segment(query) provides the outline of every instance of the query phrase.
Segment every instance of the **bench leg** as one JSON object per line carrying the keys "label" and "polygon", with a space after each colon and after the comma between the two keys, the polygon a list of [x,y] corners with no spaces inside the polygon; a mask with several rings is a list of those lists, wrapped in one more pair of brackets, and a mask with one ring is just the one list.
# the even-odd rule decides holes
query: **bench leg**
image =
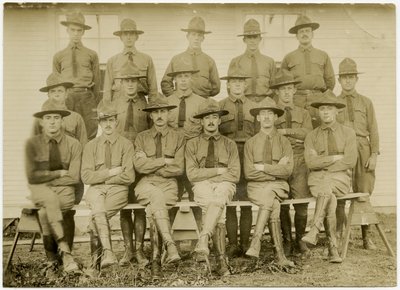
{"label": "bench leg", "polygon": [[30,246],[29,252],[32,252],[35,242],[36,237],[36,233],[34,233],[31,241]]}
{"label": "bench leg", "polygon": [[382,228],[379,224],[377,224],[375,225],[385,245],[387,249],[390,256],[394,257],[395,255],[390,245]]}
{"label": "bench leg", "polygon": [[352,199],[351,203],[348,216],[346,223],[345,232],[344,236],[342,240],[342,244],[341,255],[342,260],[344,260],[346,258],[348,247],[350,236],[351,231],[352,219],[354,208],[354,202]]}
{"label": "bench leg", "polygon": [[12,220],[3,227],[3,233],[13,224],[18,220],[20,219],[18,218],[13,218]]}
{"label": "bench leg", "polygon": [[20,232],[16,231],[18,232],[16,233],[12,247],[8,256],[6,264],[4,268],[4,274],[8,269],[10,264],[14,253],[16,248],[17,243],[20,235]]}

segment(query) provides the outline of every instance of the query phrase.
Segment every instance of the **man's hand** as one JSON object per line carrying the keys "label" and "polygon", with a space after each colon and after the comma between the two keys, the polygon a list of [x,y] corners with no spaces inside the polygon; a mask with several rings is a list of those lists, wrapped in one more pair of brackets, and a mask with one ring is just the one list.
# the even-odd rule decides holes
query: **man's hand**
{"label": "man's hand", "polygon": [[58,170],[58,171],[60,175],[60,177],[61,177],[65,176],[68,172],[68,170]]}
{"label": "man's hand", "polygon": [[123,172],[123,168],[120,166],[118,167],[114,167],[116,168],[109,169],[109,175],[110,177],[113,176],[117,175]]}
{"label": "man's hand", "polygon": [[280,165],[287,165],[289,162],[289,157],[287,156],[285,156],[281,158],[278,163]]}
{"label": "man's hand", "polygon": [[344,155],[333,155],[333,160],[334,162],[339,160],[343,159]]}
{"label": "man's hand", "polygon": [[137,151],[135,154],[135,157],[138,158],[147,158],[147,156],[145,152],[141,151]]}
{"label": "man's hand", "polygon": [[376,153],[372,153],[368,160],[367,161],[365,165],[365,167],[366,167],[368,171],[372,171],[375,170],[377,161],[377,155]]}
{"label": "man's hand", "polygon": [[264,164],[254,164],[255,169],[259,171],[264,171]]}
{"label": "man's hand", "polygon": [[170,165],[174,163],[174,158],[164,158],[165,163],[168,165]]}
{"label": "man's hand", "polygon": [[222,167],[218,167],[217,170],[217,174],[220,175],[221,175],[227,172],[229,170],[226,168]]}
{"label": "man's hand", "polygon": [[278,133],[280,133],[282,135],[287,135],[287,133],[286,129],[277,129]]}

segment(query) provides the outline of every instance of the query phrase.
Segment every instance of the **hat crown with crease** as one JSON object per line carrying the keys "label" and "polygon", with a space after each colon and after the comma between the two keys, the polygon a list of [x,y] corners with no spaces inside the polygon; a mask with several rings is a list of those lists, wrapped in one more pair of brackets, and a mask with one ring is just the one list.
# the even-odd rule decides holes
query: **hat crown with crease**
{"label": "hat crown with crease", "polygon": [[289,33],[292,34],[297,34],[298,30],[302,28],[309,27],[311,27],[313,31],[319,28],[320,25],[318,23],[314,22],[312,22],[310,18],[304,15],[299,15],[295,23],[295,24],[296,25],[289,29]]}
{"label": "hat crown with crease", "polygon": [[266,32],[261,32],[260,27],[260,25],[258,21],[252,18],[252,19],[247,20],[244,25],[244,33],[237,36],[242,36],[259,35],[263,34]]}
{"label": "hat crown with crease", "polygon": [[196,32],[206,34],[211,33],[211,31],[205,31],[205,22],[202,17],[196,16],[189,21],[188,28],[180,30],[187,32]]}
{"label": "hat crown with crease", "polygon": [[73,24],[77,25],[81,27],[85,30],[87,30],[91,29],[91,27],[85,24],[85,19],[82,13],[80,12],[74,12],[66,15],[66,21],[61,21],[60,23],[65,26],[67,26],[71,24]]}
{"label": "hat crown with crease", "polygon": [[141,30],[138,30],[137,27],[136,23],[133,19],[127,18],[126,18],[122,20],[120,24],[120,30],[114,32],[113,34],[117,36],[123,35],[121,34],[124,32],[133,32],[137,34],[141,34],[145,33]]}

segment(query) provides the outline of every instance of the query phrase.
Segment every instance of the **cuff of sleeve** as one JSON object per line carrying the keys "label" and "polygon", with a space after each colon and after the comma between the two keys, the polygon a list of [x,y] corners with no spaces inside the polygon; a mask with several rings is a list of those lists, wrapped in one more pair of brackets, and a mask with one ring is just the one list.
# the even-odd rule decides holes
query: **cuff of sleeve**
{"label": "cuff of sleeve", "polygon": [[264,173],[269,174],[271,172],[272,166],[273,165],[265,163],[264,166]]}

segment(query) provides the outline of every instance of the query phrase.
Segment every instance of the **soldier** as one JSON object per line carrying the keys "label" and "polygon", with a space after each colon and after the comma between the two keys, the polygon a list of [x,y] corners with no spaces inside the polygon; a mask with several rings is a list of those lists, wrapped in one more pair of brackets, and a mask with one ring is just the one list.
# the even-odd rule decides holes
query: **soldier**
{"label": "soldier", "polygon": [[[308,111],[293,104],[293,97],[296,91],[295,85],[300,81],[295,81],[292,74],[286,70],[280,70],[277,74],[273,84],[270,88],[275,89],[278,100],[277,106],[285,112],[275,123],[278,132],[289,139],[292,147],[294,159],[294,165],[292,174],[288,180],[290,188],[289,197],[295,199],[311,197],[308,186],[307,181],[308,170],[304,160],[304,140],[307,134],[313,129],[310,115]],[[302,254],[308,255],[310,251],[307,246],[301,239],[305,233],[307,222],[307,218],[308,204],[294,204],[295,214],[294,221],[296,232],[296,250]],[[292,250],[292,242],[290,208],[289,204],[281,207],[280,215],[284,249],[286,257],[290,255]]]}
{"label": "soldier", "polygon": [[175,108],[175,105],[169,105],[165,97],[158,97],[148,104],[144,110],[145,112],[149,112],[154,124],[151,129],[139,133],[135,141],[135,149],[134,164],[137,171],[144,175],[135,188],[135,194],[138,202],[142,205],[146,206],[146,210],[151,222],[152,267],[151,272],[153,278],[157,278],[161,276],[160,246],[164,244],[166,248],[166,258],[164,263],[168,264],[179,261],[180,257],[171,235],[171,227],[168,209],[177,202],[177,197],[178,189],[176,177],[182,175],[184,168],[184,136],[168,126],[168,120],[169,110]]}
{"label": "soldier", "polygon": [[316,199],[316,203],[313,222],[310,230],[302,239],[302,241],[315,245],[317,244],[319,231],[324,227],[328,237],[329,243],[329,254],[328,258],[330,263],[341,263],[342,261],[338,253],[336,235],[336,216],[337,196],[342,196],[348,193],[350,189],[351,177],[351,169],[355,166],[357,159],[356,136],[354,130],[340,124],[336,120],[338,110],[345,107],[329,89],[315,102],[311,104],[314,108],[318,108],[322,124],[307,135],[304,143],[305,149],[305,161],[310,171],[308,179],[308,183],[311,193]]}
{"label": "soldier", "polygon": [[[238,149],[241,166],[241,173],[239,182],[237,185],[236,195],[234,198],[238,200],[248,200],[246,188],[247,183],[244,177],[243,164],[243,151],[245,141],[255,135],[255,119],[250,113],[250,109],[257,107],[258,104],[245,97],[245,93],[247,86],[246,82],[250,77],[246,76],[243,71],[233,66],[228,72],[228,76],[220,78],[227,81],[227,89],[230,96],[220,101],[221,109],[227,110],[230,113],[221,117],[221,124],[219,129],[221,134],[235,141]],[[252,213],[251,206],[242,206],[240,216],[240,248],[237,244],[237,238],[238,222],[236,208],[228,206],[226,216],[226,225],[228,240],[227,254],[229,258],[235,257],[245,253],[249,247],[249,241],[252,222]]]}
{"label": "soldier", "polygon": [[69,91],[66,101],[67,108],[80,114],[84,118],[88,139],[93,139],[97,133],[97,122],[95,119],[95,110],[100,99],[99,91],[100,89],[100,79],[99,60],[96,52],[83,46],[81,40],[85,31],[92,28],[85,24],[85,17],[80,13],[73,13],[66,16],[66,21],[61,21],[62,25],[66,26],[70,41],[69,45],[64,49],[56,53],[53,58],[53,72],[60,73],[63,79],[72,81],[74,85]]}
{"label": "soldier", "polygon": [[287,180],[291,174],[293,169],[293,153],[289,140],[285,137],[278,133],[274,125],[278,118],[283,115],[284,111],[278,108],[274,100],[267,98],[261,107],[251,109],[250,113],[258,119],[261,127],[258,133],[246,141],[244,149],[244,169],[245,177],[248,182],[247,187],[248,197],[251,202],[259,206],[258,215],[250,247],[245,254],[248,256],[258,258],[261,247],[261,240],[265,226],[269,222],[269,227],[271,236],[274,244],[277,263],[283,266],[294,267],[294,263],[286,258],[283,250],[282,241],[282,234],[280,230],[280,201],[288,197],[289,186]]}
{"label": "soldier", "polygon": [[[74,206],[75,196],[75,185],[80,181],[79,172],[81,164],[81,158],[82,148],[79,142],[75,139],[63,133],[62,127],[63,117],[70,115],[70,111],[60,110],[50,103],[42,107],[42,111],[34,114],[35,118],[40,118],[40,124],[42,127],[42,133],[27,140],[26,147],[26,173],[32,200],[39,209],[38,214],[41,226],[44,247],[49,264],[49,269],[55,273],[57,266],[59,257],[56,249],[60,250],[65,273],[80,271],[78,266],[71,254],[71,247],[68,243],[69,240],[73,240],[74,233],[67,229],[62,216]],[[67,234],[73,236],[68,238]]]}
{"label": "soldier", "polygon": [[189,43],[188,50],[173,57],[166,70],[161,83],[162,92],[168,97],[174,92],[173,78],[167,75],[176,70],[175,67],[176,63],[183,61],[187,63],[191,63],[193,70],[200,71],[192,75],[192,89],[194,93],[202,97],[206,98],[217,95],[220,90],[220,81],[215,61],[201,50],[201,45],[204,40],[204,35],[212,32],[208,31],[205,31],[205,21],[200,17],[196,16],[191,19],[187,29],[181,29],[182,31],[187,32],[187,38]]}
{"label": "soldier", "polygon": [[86,201],[91,211],[91,217],[89,225],[91,256],[92,261],[90,269],[94,275],[97,273],[98,263],[101,256],[100,269],[119,263],[112,250],[111,237],[109,224],[109,220],[123,208],[128,202],[128,186],[136,180],[133,165],[134,150],[132,142],[119,134],[116,129],[118,122],[116,109],[112,106],[106,106],[101,102],[97,110],[99,123],[102,130],[102,134],[89,142],[85,145],[82,161],[82,167],[81,174],[83,182],[89,186],[86,195]]}
{"label": "soldier", "polygon": [[289,33],[296,34],[296,37],[300,44],[298,48],[285,56],[280,68],[288,70],[292,73],[296,81],[301,81],[297,88],[294,98],[294,104],[309,111],[312,119],[314,129],[319,125],[318,112],[309,105],[320,96],[322,92],[328,89],[333,90],[335,83],[335,77],[331,61],[327,53],[312,46],[313,31],[319,28],[319,24],[311,21],[306,15],[299,15],[296,21],[295,26],[289,29]]}
{"label": "soldier", "polygon": [[145,32],[138,30],[134,20],[127,18],[122,20],[120,26],[120,30],[114,32],[114,36],[119,36],[124,45],[123,51],[110,58],[107,62],[104,81],[104,99],[108,100],[108,101],[117,99],[119,97],[120,87],[121,86],[120,81],[117,77],[120,73],[121,69],[125,64],[128,61],[138,69],[140,74],[147,78],[139,79],[138,94],[142,97],[148,95],[149,99],[153,97],[157,96],[157,83],[155,69],[152,59],[150,56],[144,53],[137,51],[135,45],[140,35]]}
{"label": "soldier", "polygon": [[[358,156],[357,162],[353,172],[352,184],[354,192],[367,192],[372,194],[375,182],[375,170],[377,159],[379,152],[379,137],[376,117],[373,105],[370,99],[358,93],[355,88],[358,78],[357,66],[354,60],[346,57],[339,65],[339,76],[338,80],[342,88],[342,91],[338,99],[347,104],[347,108],[340,111],[338,117],[339,122],[354,129],[356,133]],[[341,234],[345,217],[345,201],[338,201],[337,212],[337,231]],[[368,236],[369,234],[369,225],[362,225],[363,248],[376,250],[376,247]]]}
{"label": "soldier", "polygon": [[272,97],[272,91],[270,87],[275,74],[275,70],[276,66],[274,61],[271,57],[261,54],[259,48],[262,39],[261,35],[266,32],[261,32],[259,23],[254,19],[249,19],[244,25],[244,30],[243,34],[237,36],[243,36],[243,41],[246,45],[246,49],[245,53],[231,60],[229,67],[229,72],[233,67],[237,67],[246,75],[251,77],[246,80],[247,87],[246,85],[245,96],[255,102],[259,102],[268,96]]}
{"label": "soldier", "polygon": [[203,133],[187,142],[185,154],[186,162],[186,169],[189,180],[193,184],[194,198],[197,204],[201,207],[203,214],[203,224],[198,243],[194,251],[200,255],[209,256],[208,241],[212,237],[217,256],[217,271],[221,276],[230,275],[227,257],[225,255],[225,214],[226,204],[232,200],[240,174],[240,166],[238,153],[236,145],[234,141],[220,134],[218,127],[221,122],[221,116],[228,114],[227,110],[221,110],[217,102],[211,98],[204,101],[199,108],[198,113],[193,117],[200,119],[203,129]]}

